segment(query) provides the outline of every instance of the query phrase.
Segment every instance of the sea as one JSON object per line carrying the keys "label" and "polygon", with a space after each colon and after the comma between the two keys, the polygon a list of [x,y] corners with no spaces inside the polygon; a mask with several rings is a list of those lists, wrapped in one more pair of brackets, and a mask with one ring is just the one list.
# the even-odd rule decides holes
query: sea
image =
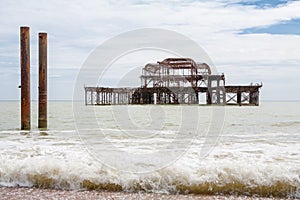
{"label": "sea", "polygon": [[300,198],[300,102],[260,102],[260,106],[214,106],[192,105],[127,105],[85,106],[83,102],[61,101],[49,101],[48,106],[48,129],[38,129],[37,102],[31,102],[31,131],[20,130],[20,101],[0,101],[0,187],[31,187],[70,190],[99,190],[172,194],[231,195],[244,195],[258,197]]}

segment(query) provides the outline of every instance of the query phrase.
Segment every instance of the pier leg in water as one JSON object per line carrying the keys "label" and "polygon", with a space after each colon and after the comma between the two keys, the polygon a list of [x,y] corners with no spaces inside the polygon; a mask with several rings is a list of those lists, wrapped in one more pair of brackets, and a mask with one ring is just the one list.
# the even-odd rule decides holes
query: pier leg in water
{"label": "pier leg in water", "polygon": [[47,128],[47,33],[39,33],[39,95],[38,114],[38,128]]}
{"label": "pier leg in water", "polygon": [[30,28],[28,27],[20,27],[20,54],[21,74],[21,125],[21,130],[30,130],[31,126],[30,121],[30,100],[31,102],[30,95]]}

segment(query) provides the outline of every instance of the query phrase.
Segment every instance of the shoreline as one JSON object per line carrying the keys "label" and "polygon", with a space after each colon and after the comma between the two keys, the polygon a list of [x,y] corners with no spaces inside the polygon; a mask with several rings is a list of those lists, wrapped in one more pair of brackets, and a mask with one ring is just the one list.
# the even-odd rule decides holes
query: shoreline
{"label": "shoreline", "polygon": [[180,199],[185,200],[190,199],[201,200],[199,199],[208,200],[212,199],[223,200],[227,199],[236,200],[255,200],[259,199],[264,200],[278,200],[284,198],[278,198],[250,196],[221,195],[196,195],[190,194],[186,195],[180,194],[177,195],[171,194],[146,193],[142,192],[137,193],[121,192],[100,191],[94,190],[69,190],[47,189],[32,188],[20,187],[6,187],[0,186],[0,194],[1,200],[17,200],[21,199],[23,200],[57,199],[72,200],[95,199],[109,199],[113,200],[124,199],[146,199],[144,200],[153,199],[169,199],[167,200]]}

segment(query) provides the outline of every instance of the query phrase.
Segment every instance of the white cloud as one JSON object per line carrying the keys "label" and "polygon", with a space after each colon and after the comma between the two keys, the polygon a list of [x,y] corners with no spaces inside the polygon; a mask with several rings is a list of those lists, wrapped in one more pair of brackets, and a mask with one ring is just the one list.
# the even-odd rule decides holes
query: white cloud
{"label": "white cloud", "polygon": [[[189,37],[199,43],[222,70],[227,66],[234,66],[239,69],[246,66],[261,67],[260,72],[274,81],[270,73],[270,66],[278,67],[285,63],[299,73],[298,69],[293,67],[300,65],[300,49],[300,36],[260,34],[242,35],[237,34],[241,29],[274,24],[291,19],[300,18],[300,1],[293,1],[277,7],[260,9],[253,6],[244,6],[237,4],[231,4],[238,1],[131,1],[127,0],[117,1],[113,0],[109,1],[86,0],[61,1],[47,0],[35,1],[31,0],[25,1],[0,1],[0,22],[1,26],[0,35],[0,59],[9,57],[11,63],[15,63],[15,73],[18,73],[19,39],[19,25],[31,25],[32,62],[36,67],[37,32],[46,31],[49,35],[49,68],[63,68],[78,69],[92,50],[104,41],[120,33],[135,29],[148,27],[157,28],[163,28],[176,31]],[[228,77],[237,72],[231,68],[225,71]],[[71,89],[74,79],[68,82]],[[4,67],[4,63],[0,61],[0,68]],[[292,99],[300,97],[290,95]]]}

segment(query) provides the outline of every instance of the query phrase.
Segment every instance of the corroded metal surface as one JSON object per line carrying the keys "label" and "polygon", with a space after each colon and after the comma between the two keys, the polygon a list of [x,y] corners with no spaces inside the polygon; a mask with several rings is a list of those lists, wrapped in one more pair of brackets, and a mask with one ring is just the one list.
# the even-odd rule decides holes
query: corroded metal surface
{"label": "corroded metal surface", "polygon": [[47,33],[39,33],[39,81],[39,85],[38,89],[39,91],[38,120],[38,128],[47,128]]}
{"label": "corroded metal surface", "polygon": [[30,95],[30,31],[29,27],[20,27],[20,55],[21,75],[21,126],[21,130],[30,130],[31,126],[30,121],[30,100],[31,102]]}

